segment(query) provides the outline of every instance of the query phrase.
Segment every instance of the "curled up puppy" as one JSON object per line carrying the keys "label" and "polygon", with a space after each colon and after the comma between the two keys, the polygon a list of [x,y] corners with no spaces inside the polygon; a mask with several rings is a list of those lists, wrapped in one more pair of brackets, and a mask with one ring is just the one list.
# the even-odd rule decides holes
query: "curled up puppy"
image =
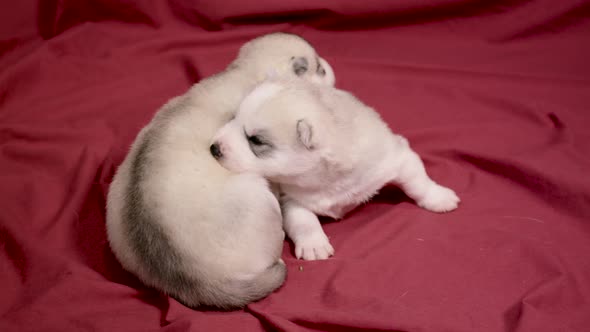
{"label": "curled up puppy", "polygon": [[453,190],[439,185],[428,176],[420,158],[410,147],[407,139],[393,133],[376,112],[349,93],[330,86],[320,86],[292,80],[268,80],[260,85],[242,101],[235,118],[220,129],[212,141],[212,150],[218,151],[214,155],[223,166],[232,171],[260,174],[272,182],[280,185],[284,229],[295,245],[295,255],[306,260],[325,259],[333,255],[334,251],[320,224],[317,214],[338,219],[358,205],[368,200],[386,184],[393,184],[399,187],[422,208],[435,212],[447,212],[457,208],[460,200]]}
{"label": "curled up puppy", "polygon": [[283,246],[284,235],[279,204],[264,178],[255,174],[237,174],[230,172],[217,163],[210,153],[210,141],[216,131],[233,116],[241,100],[271,71],[282,77],[330,85],[334,83],[333,73],[329,65],[317,55],[312,46],[300,37],[290,34],[276,33],[257,38],[245,44],[240,50],[237,58],[222,72],[199,82],[183,95],[172,99],[160,109],[149,124],[140,131],[124,161],[119,167],[109,188],[106,221],[108,238],[112,250],[125,269],[133,273],[146,284],[170,295],[190,307],[205,306],[226,309],[240,308],[253,301],[263,298],[283,284],[286,273],[285,263],[280,259]]}

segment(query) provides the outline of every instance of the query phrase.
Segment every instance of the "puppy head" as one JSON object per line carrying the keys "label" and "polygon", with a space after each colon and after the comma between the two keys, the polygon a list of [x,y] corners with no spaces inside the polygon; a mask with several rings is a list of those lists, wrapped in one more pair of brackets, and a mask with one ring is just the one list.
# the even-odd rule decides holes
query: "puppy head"
{"label": "puppy head", "polygon": [[283,78],[300,78],[320,84],[324,84],[333,86],[335,82],[335,76],[331,67],[327,61],[319,57],[313,47],[304,39],[296,35],[284,33],[272,33],[254,39],[243,45],[239,52],[238,57],[232,65],[247,68],[253,71],[256,76],[261,80],[270,74]]}
{"label": "puppy head", "polygon": [[226,168],[235,172],[255,172],[275,182],[282,183],[292,182],[295,178],[311,171],[321,163],[326,148],[323,144],[326,137],[325,126],[321,126],[326,112],[311,90],[295,85],[284,85],[279,82],[267,81],[255,88],[242,102],[235,118],[222,127],[214,137],[211,147],[211,154]]}

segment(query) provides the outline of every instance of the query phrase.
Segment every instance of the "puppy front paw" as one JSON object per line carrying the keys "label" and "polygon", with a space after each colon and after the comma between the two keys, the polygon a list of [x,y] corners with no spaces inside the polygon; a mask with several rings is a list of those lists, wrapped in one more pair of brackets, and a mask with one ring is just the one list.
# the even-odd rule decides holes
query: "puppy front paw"
{"label": "puppy front paw", "polygon": [[435,183],[432,188],[428,191],[424,198],[416,202],[421,207],[430,211],[441,213],[451,211],[457,208],[460,201],[460,199],[453,190],[439,185]]}
{"label": "puppy front paw", "polygon": [[323,260],[328,258],[334,254],[334,250],[332,246],[329,241],[328,237],[321,231],[316,231],[305,235],[299,238],[295,243],[295,254],[298,259],[309,260]]}

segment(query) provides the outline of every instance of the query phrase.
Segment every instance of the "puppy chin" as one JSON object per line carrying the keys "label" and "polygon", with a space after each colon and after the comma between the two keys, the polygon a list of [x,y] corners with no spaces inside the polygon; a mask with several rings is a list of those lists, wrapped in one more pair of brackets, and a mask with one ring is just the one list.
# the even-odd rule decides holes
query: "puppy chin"
{"label": "puppy chin", "polygon": [[242,173],[247,172],[250,170],[242,163],[240,163],[235,160],[231,158],[224,157],[224,158],[219,159],[218,161],[221,165],[221,166],[230,171],[236,173]]}
{"label": "puppy chin", "polygon": [[249,155],[247,150],[243,150],[243,147],[237,146],[231,146],[226,143],[224,146],[224,153],[222,157],[217,160],[223,167],[232,172],[236,173],[255,172],[255,164],[253,159]]}

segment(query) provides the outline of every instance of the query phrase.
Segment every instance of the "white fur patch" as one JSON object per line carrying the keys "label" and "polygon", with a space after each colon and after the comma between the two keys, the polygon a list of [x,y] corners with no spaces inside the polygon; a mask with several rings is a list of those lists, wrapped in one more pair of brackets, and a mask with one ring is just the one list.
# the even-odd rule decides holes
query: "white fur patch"
{"label": "white fur patch", "polygon": [[257,86],[250,94],[245,97],[240,106],[240,116],[247,116],[258,108],[269,99],[271,98],[279,92],[285,88],[282,85],[271,82],[264,82]]}

